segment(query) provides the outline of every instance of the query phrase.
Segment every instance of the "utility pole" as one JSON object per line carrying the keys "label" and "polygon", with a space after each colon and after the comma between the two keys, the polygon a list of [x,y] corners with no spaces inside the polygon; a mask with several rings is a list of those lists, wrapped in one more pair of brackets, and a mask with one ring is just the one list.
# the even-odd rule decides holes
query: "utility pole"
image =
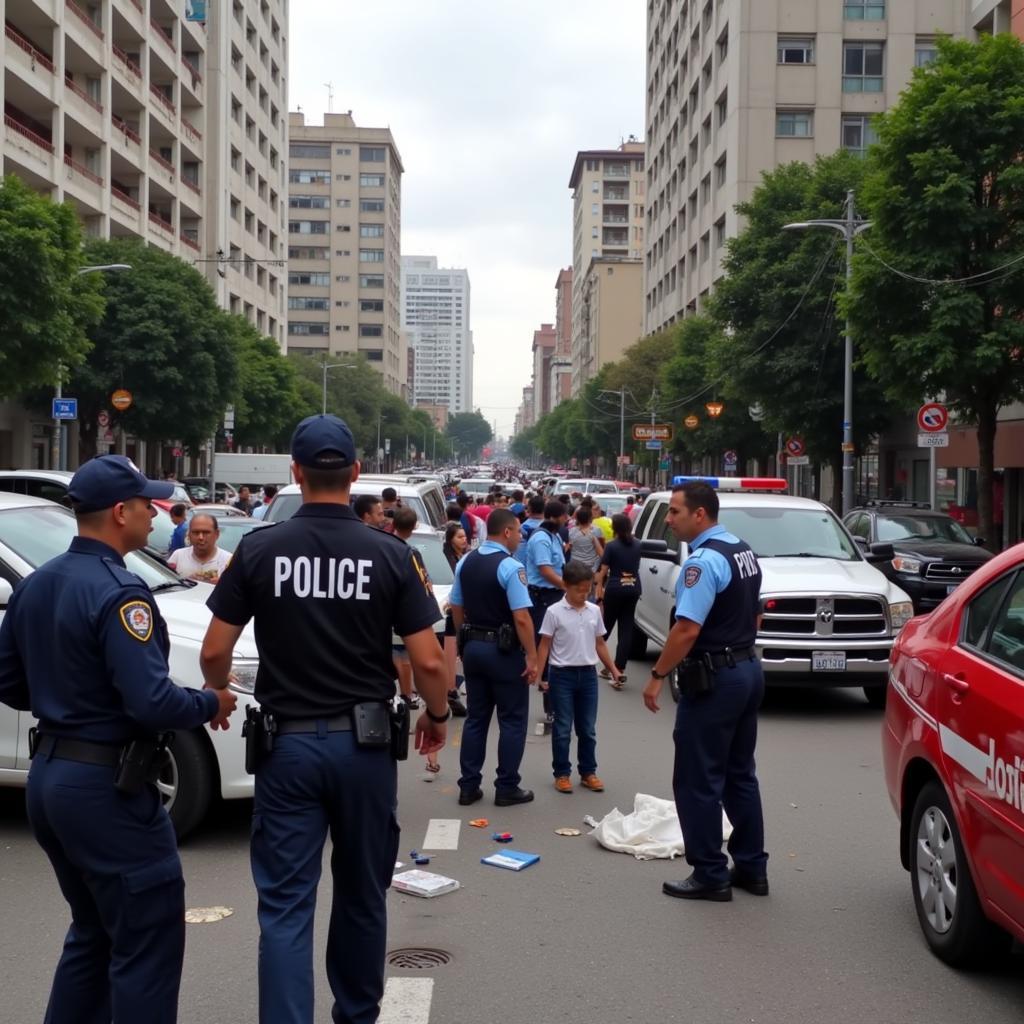
{"label": "utility pole", "polygon": [[377,422],[377,439],[375,457],[376,455],[376,471],[379,475],[381,471],[381,460],[382,456],[381,449],[381,423],[382,413],[379,411]]}
{"label": "utility pole", "polygon": [[624,386],[618,390],[601,390],[599,394],[618,395],[620,399],[620,420],[619,443],[619,466],[622,467],[624,460],[624,422],[625,418],[624,407],[626,389]]}

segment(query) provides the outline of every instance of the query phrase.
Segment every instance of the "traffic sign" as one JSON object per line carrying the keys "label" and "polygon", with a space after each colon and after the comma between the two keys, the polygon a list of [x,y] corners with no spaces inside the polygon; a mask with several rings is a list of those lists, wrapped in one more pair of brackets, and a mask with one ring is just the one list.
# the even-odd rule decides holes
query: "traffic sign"
{"label": "traffic sign", "polygon": [[635,424],[632,429],[632,436],[634,441],[671,441],[673,438],[673,428],[671,424]]}
{"label": "traffic sign", "polygon": [[184,453],[183,449],[179,447],[172,448],[172,456],[175,458],[182,458]]}
{"label": "traffic sign", "polygon": [[73,420],[77,419],[77,410],[78,400],[75,398],[54,398],[52,401],[52,418],[59,420]]}
{"label": "traffic sign", "polygon": [[806,451],[805,443],[802,437],[798,436],[792,436],[785,441],[785,449],[787,454],[792,457],[799,457],[804,455]]}
{"label": "traffic sign", "polygon": [[671,459],[662,459],[659,463],[659,469],[662,471],[667,471],[671,469]]}
{"label": "traffic sign", "polygon": [[716,419],[722,415],[725,407],[724,403],[717,401],[713,401],[705,404],[705,408],[708,414],[712,419]]}
{"label": "traffic sign", "polygon": [[647,450],[661,450],[663,443],[661,440],[647,440],[645,445]]}
{"label": "traffic sign", "polygon": [[113,392],[111,396],[111,404],[119,411],[124,411],[131,407],[133,403],[133,396],[127,389],[118,389]]}
{"label": "traffic sign", "polygon": [[949,434],[945,432],[918,433],[918,448],[945,448],[949,447]]}
{"label": "traffic sign", "polygon": [[787,458],[787,465],[794,466],[806,466],[810,464],[810,458],[806,454],[801,456],[792,456]]}
{"label": "traffic sign", "polygon": [[917,422],[919,430],[924,433],[940,433],[946,430],[949,419],[948,410],[943,404],[932,402],[921,406],[917,414]]}
{"label": "traffic sign", "polygon": [[631,457],[628,455],[620,455],[617,460],[619,465],[624,466],[630,465],[631,461]]}
{"label": "traffic sign", "polygon": [[684,420],[684,426],[689,429],[696,429],[699,424],[699,418],[695,415],[690,414]]}
{"label": "traffic sign", "polygon": [[738,464],[738,453],[734,450],[726,450],[723,454],[723,464],[727,470],[735,470]]}

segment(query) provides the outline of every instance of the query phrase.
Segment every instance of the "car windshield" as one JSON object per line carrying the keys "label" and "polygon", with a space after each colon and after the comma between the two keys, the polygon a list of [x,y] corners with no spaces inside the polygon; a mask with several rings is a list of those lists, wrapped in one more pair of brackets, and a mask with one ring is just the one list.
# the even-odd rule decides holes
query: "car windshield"
{"label": "car windshield", "polygon": [[616,514],[623,513],[627,505],[627,501],[625,496],[602,495],[598,498],[597,503],[608,517]]}
{"label": "car windshield", "polygon": [[972,538],[954,519],[938,515],[924,516],[878,515],[876,521],[878,538],[880,542],[939,540],[967,544],[973,544]]}
{"label": "car windshield", "polygon": [[758,557],[819,557],[855,561],[861,556],[834,516],[826,510],[776,507],[748,508],[723,508],[720,512],[720,521],[728,530],[748,543]]}
{"label": "car windshield", "polygon": [[[78,534],[73,514],[61,508],[48,506],[33,506],[0,511],[0,541],[34,568],[67,551],[73,538]],[[130,571],[140,576],[151,589],[164,585],[182,585],[178,575],[141,552],[130,552],[125,557],[125,564]]]}
{"label": "car windshield", "polygon": [[417,549],[421,554],[429,576],[432,582],[439,586],[451,586],[454,581],[454,574],[443,551],[442,539],[438,536],[424,533],[414,533],[407,542],[411,546]]}
{"label": "car windshield", "polygon": [[243,536],[254,529],[261,528],[269,524],[246,517],[230,517],[226,516],[217,518],[220,529],[217,545],[220,549],[233,553],[237,548],[240,541]]}
{"label": "car windshield", "polygon": [[574,492],[584,493],[586,489],[585,481],[581,480],[562,480],[557,483],[554,490],[556,494],[566,493],[570,494]]}
{"label": "car windshield", "polygon": [[[291,493],[285,494],[279,493],[271,504],[266,516],[266,522],[280,522],[291,518],[303,503],[301,493]],[[404,496],[400,498],[402,505],[412,508],[416,513],[419,524],[433,525],[433,520],[428,515],[422,500],[418,496],[408,497]],[[360,492],[353,491],[352,497],[355,498]]]}

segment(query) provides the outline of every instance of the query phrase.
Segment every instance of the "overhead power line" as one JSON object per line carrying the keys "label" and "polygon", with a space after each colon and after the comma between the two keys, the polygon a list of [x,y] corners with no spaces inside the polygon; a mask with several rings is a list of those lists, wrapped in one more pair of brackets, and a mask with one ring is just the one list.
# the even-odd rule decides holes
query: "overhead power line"
{"label": "overhead power line", "polygon": [[965,277],[959,278],[934,279],[921,277],[901,270],[893,266],[871,248],[862,236],[857,244],[864,249],[877,261],[889,271],[904,279],[918,284],[934,286],[968,285],[975,281],[980,285],[991,283],[999,275],[1024,261],[1024,255],[1019,256],[996,268]]}

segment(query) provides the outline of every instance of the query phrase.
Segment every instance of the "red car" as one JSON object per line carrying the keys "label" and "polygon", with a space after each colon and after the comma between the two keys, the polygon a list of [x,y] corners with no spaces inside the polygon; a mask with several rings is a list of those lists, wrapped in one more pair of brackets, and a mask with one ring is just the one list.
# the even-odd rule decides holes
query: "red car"
{"label": "red car", "polygon": [[953,965],[984,964],[1009,947],[1013,938],[1024,942],[1024,547],[1021,543],[986,563],[929,615],[913,619],[900,634],[893,649],[883,739],[886,782],[900,822],[900,858],[911,875],[914,905],[928,944],[939,957]]}

